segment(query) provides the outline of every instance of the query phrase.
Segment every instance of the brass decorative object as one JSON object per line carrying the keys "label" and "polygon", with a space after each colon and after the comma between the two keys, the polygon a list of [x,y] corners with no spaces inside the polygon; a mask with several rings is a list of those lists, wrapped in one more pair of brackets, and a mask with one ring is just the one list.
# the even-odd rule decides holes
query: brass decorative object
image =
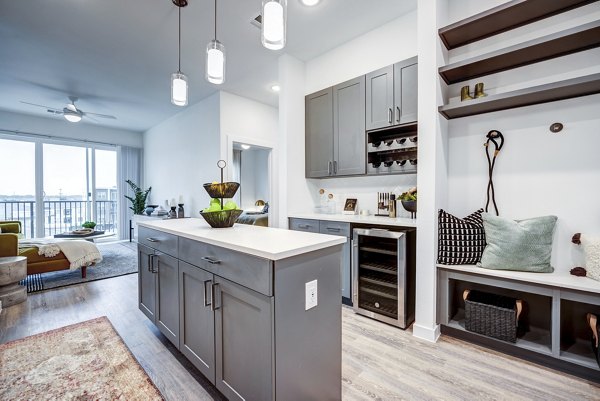
{"label": "brass decorative object", "polygon": [[470,89],[469,85],[468,85],[461,87],[461,101],[470,100],[474,99],[473,98],[470,94]]}
{"label": "brass decorative object", "polygon": [[476,98],[484,97],[488,95],[485,93],[484,92],[484,83],[478,83],[475,85],[475,89],[474,96]]}

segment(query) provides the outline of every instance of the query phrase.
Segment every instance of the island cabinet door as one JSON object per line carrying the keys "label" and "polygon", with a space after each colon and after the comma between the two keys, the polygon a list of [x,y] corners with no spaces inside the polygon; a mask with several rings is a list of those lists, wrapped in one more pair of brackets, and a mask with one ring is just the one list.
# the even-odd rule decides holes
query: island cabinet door
{"label": "island cabinet door", "polygon": [[200,372],[214,384],[215,380],[215,357],[214,316],[211,292],[213,285],[213,274],[202,269],[180,261],[179,266],[180,312],[180,350],[194,365]]}
{"label": "island cabinet door", "polygon": [[215,302],[216,387],[230,400],[274,400],[274,366],[273,297],[268,297],[249,289],[222,278],[215,276]]}
{"label": "island cabinet door", "polygon": [[179,284],[178,259],[162,253],[158,253],[153,259],[153,266],[157,279],[157,293],[156,324],[160,331],[179,349]]}
{"label": "island cabinet door", "polygon": [[155,322],[156,300],[156,276],[152,270],[152,263],[151,259],[154,258],[154,252],[151,248],[138,244],[138,291],[139,309],[153,322]]}

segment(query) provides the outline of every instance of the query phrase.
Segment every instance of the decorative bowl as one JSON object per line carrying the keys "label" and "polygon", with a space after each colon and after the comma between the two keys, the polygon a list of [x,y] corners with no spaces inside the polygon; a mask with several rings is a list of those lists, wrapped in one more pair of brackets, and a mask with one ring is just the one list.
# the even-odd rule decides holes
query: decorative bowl
{"label": "decorative bowl", "polygon": [[241,184],[234,182],[226,182],[222,183],[209,183],[202,185],[207,192],[211,198],[233,198],[238,189]]}
{"label": "decorative bowl", "polygon": [[199,212],[202,216],[211,227],[216,228],[225,228],[232,227],[243,212],[243,210],[237,209],[232,210],[225,210],[210,212]]}
{"label": "decorative bowl", "polygon": [[412,213],[416,213],[417,211],[417,202],[416,200],[412,201],[403,201],[405,200],[401,201],[403,206],[405,210]]}

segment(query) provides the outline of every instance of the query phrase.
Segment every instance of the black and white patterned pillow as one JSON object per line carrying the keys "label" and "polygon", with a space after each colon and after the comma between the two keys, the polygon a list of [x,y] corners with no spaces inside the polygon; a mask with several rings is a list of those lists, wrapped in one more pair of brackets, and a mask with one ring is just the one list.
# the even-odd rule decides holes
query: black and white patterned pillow
{"label": "black and white patterned pillow", "polygon": [[461,219],[440,209],[438,215],[438,263],[450,265],[475,264],[480,261],[486,244],[485,234],[482,217],[483,209],[478,210],[465,218]]}

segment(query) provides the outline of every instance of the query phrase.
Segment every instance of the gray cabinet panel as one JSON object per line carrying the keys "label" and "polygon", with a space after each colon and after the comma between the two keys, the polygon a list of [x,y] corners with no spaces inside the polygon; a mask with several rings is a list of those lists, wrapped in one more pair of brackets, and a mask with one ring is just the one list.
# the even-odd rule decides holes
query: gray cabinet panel
{"label": "gray cabinet panel", "polygon": [[372,130],[387,127],[393,125],[394,91],[394,85],[393,66],[388,66],[379,70],[370,73],[366,75],[366,130]]}
{"label": "gray cabinet panel", "polygon": [[306,177],[311,178],[327,177],[332,174],[333,162],[333,111],[332,88],[329,88],[305,97],[305,113],[306,119],[305,124],[305,140],[306,144],[305,149],[305,161]]}
{"label": "gray cabinet panel", "polygon": [[350,232],[350,223],[337,222],[331,221],[320,221],[320,232],[326,234],[344,236],[348,239],[342,249],[342,254],[340,270],[341,272],[341,295],[351,301],[351,285],[352,281],[351,272],[351,255]]}
{"label": "gray cabinet panel", "polygon": [[395,103],[394,120],[394,124],[402,124],[416,122],[418,117],[417,113],[418,95],[418,72],[417,57],[415,57],[394,65],[394,99]]}
{"label": "gray cabinet panel", "polygon": [[138,293],[139,309],[153,322],[155,322],[156,302],[156,276],[152,271],[150,263],[151,261],[150,256],[154,254],[154,250],[143,245],[138,244]]}
{"label": "gray cabinet panel", "polygon": [[273,299],[219,277],[215,277],[216,290],[215,295],[215,326],[216,348],[216,386],[229,400],[274,400],[274,357],[273,342],[274,338],[272,317],[273,313]]}
{"label": "gray cabinet panel", "polygon": [[242,285],[269,296],[273,294],[272,286],[273,280],[273,274],[272,261],[204,243],[197,242],[186,238],[180,238],[179,243],[179,247],[180,259],[193,265],[197,266],[222,277],[233,280]]}
{"label": "gray cabinet panel", "polygon": [[165,254],[158,254],[154,259],[154,269],[157,273],[157,291],[156,324],[160,331],[179,349],[179,283],[178,260]]}
{"label": "gray cabinet panel", "polygon": [[215,355],[214,324],[214,314],[211,308],[211,300],[210,289],[213,283],[213,274],[192,265],[179,261],[180,314],[180,350],[194,365],[206,377],[214,384],[215,380]]}
{"label": "gray cabinet panel", "polygon": [[357,78],[338,85],[333,88],[334,150],[333,158],[334,162],[333,169],[333,174],[337,176],[365,174],[366,170],[365,99],[365,76]]}
{"label": "gray cabinet panel", "polygon": [[175,235],[140,226],[138,233],[138,243],[147,246],[175,257],[179,257],[177,253],[178,249],[177,243],[178,237]]}
{"label": "gray cabinet panel", "polygon": [[290,218],[289,221],[290,229],[297,231],[303,231],[315,233],[319,233],[319,221],[310,219]]}

